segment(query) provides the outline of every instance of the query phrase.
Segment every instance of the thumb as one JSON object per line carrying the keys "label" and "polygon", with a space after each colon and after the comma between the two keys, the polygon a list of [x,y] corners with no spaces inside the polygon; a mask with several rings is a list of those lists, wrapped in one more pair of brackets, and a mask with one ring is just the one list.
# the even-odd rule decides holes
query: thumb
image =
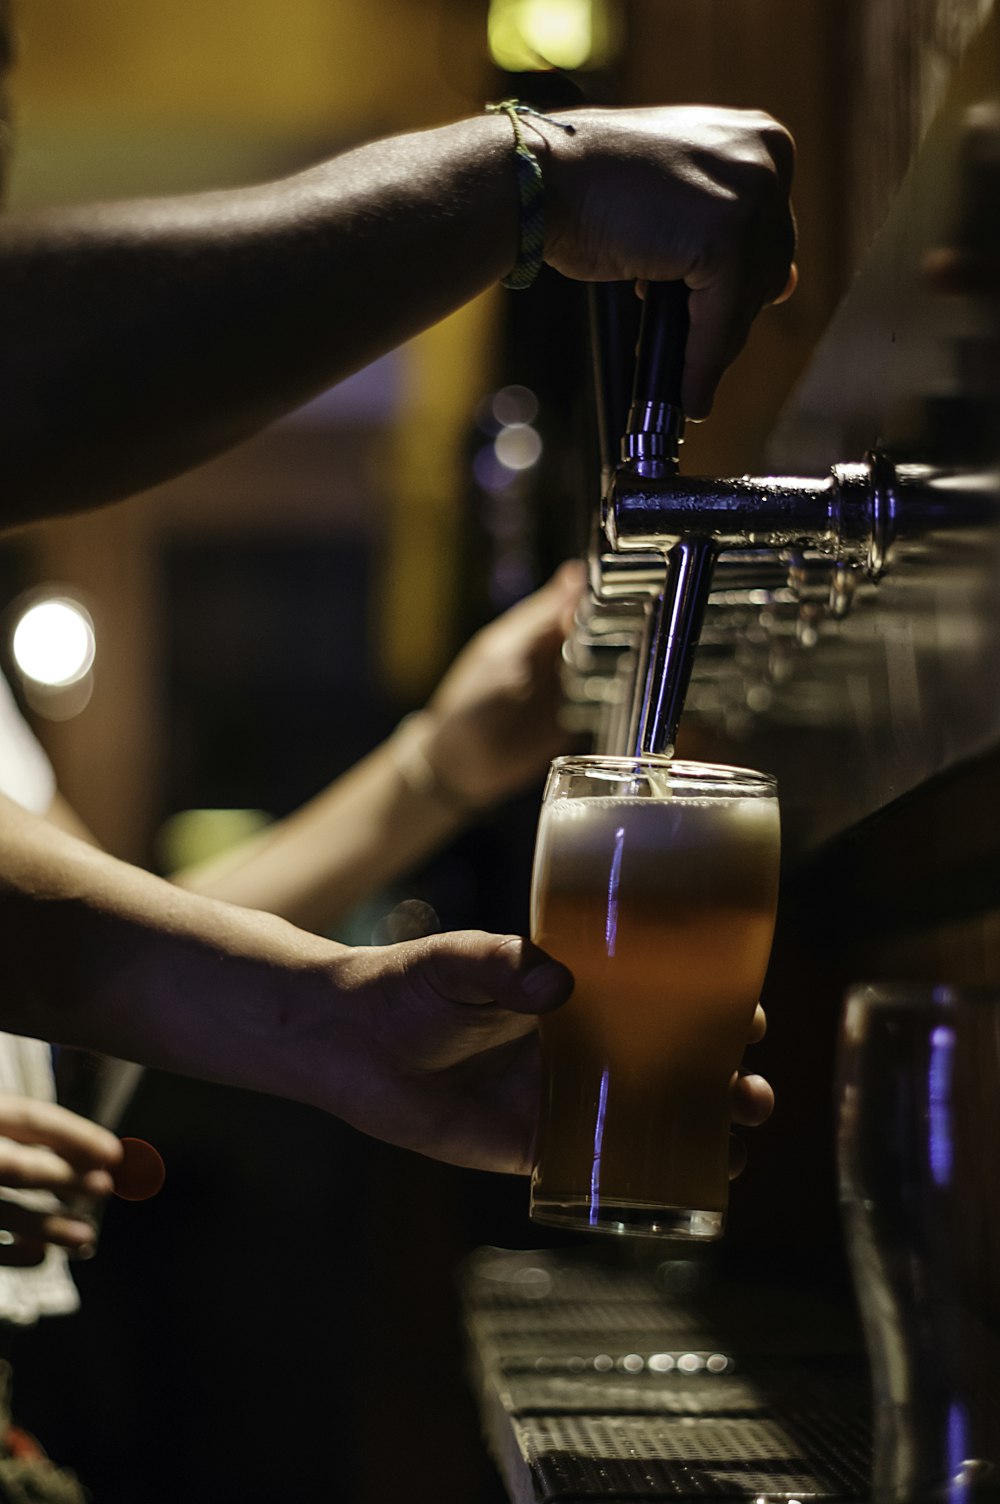
{"label": "thumb", "polygon": [[564,1003],[572,991],[573,981],[570,971],[522,936],[503,936],[480,931],[460,931],[431,936],[416,944],[422,981],[450,1001],[476,1005],[495,1003],[513,1012],[533,1014],[550,1011]]}
{"label": "thumb", "polygon": [[587,583],[586,565],[580,558],[563,561],[544,585],[520,604],[527,611],[533,611],[537,630],[546,640],[554,634],[560,639],[565,638],[572,628],[574,617]]}

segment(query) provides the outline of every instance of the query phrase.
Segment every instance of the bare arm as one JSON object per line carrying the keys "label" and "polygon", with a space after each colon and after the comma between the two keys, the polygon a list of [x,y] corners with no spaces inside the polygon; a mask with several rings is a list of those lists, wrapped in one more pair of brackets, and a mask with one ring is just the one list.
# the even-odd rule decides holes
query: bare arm
{"label": "bare arm", "polygon": [[551,581],[478,633],[457,658],[424,710],[404,723],[397,733],[295,813],[216,860],[174,875],[174,880],[190,890],[250,907],[267,909],[309,929],[323,929],[344,910],[411,869],[485,809],[542,778],[551,758],[567,750],[567,734],[560,728],[560,651],[584,582],[582,565],[565,565]]}
{"label": "bare arm", "polygon": [[[113,500],[177,473],[241,439],[468,300],[500,277],[513,258],[516,238],[516,194],[502,121],[484,119],[365,147],[291,178],[251,188],[179,198],[101,205],[9,219],[0,228],[0,386],[4,393],[4,437],[23,435],[3,469],[22,516]],[[30,472],[47,448],[53,457],[36,481]]]}
{"label": "bare arm", "polygon": [[[429,792],[420,792],[405,774],[408,759],[416,759],[416,767],[431,767],[427,751],[435,736],[430,717],[422,714],[289,816],[240,842],[221,855],[169,874],[170,881],[181,888],[213,899],[275,914],[304,929],[321,933],[353,906],[418,864],[465,825],[474,813],[473,807],[449,795],[446,780]],[[46,814],[47,823],[96,847],[99,843],[64,797],[57,795]]]}
{"label": "bare arm", "polygon": [[[364,146],[288,179],[239,190],[9,217],[0,224],[0,518],[8,524],[110,501],[154,484],[229,446],[464,303],[506,274],[516,258],[518,210],[509,120],[485,116]],[[693,417],[705,414],[721,370],[741,345],[754,314],[784,288],[795,241],[788,201],[792,154],[790,137],[768,117],[740,110],[668,109],[566,112],[570,132],[541,121],[533,137],[547,185],[547,259],[568,275],[588,279],[685,277],[693,291],[686,402]]]}
{"label": "bare arm", "polygon": [[219,857],[173,874],[171,879],[184,889],[255,909],[268,910],[310,930],[323,931],[347,910],[412,868],[466,824],[466,813],[446,797],[420,794],[402,777],[394,744],[387,741],[291,815],[242,842]]}
{"label": "bare arm", "polygon": [[348,948],[319,939],[273,916],[190,894],[76,840],[0,796],[0,917],[5,943],[4,989],[0,1001],[0,1027],[196,1077],[282,1095],[316,1105],[377,1137],[456,1163],[521,1173],[530,1167],[539,1084],[535,1014],[562,1003],[571,988],[570,974],[522,938],[466,931],[388,947]]}

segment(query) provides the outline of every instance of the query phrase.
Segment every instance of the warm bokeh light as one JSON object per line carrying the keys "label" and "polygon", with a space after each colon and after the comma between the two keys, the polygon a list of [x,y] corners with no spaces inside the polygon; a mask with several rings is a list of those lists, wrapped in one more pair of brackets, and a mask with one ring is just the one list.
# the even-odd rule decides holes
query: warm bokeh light
{"label": "warm bokeh light", "polygon": [[88,612],[77,602],[67,598],[50,598],[37,601],[25,610],[14,629],[12,647],[14,659],[21,674],[38,685],[58,688],[76,684],[88,674],[93,664],[96,644],[93,623]]}
{"label": "warm bokeh light", "polygon": [[612,7],[607,0],[491,0],[488,23],[489,46],[494,62],[502,69],[512,72],[526,71],[551,66],[569,70],[599,67],[610,61],[615,49],[615,27]]}

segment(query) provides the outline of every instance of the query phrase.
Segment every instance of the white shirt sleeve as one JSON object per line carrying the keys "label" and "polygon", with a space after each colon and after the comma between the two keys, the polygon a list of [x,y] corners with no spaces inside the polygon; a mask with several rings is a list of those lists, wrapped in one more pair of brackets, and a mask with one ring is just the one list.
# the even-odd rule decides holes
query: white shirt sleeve
{"label": "white shirt sleeve", "polygon": [[[0,792],[34,814],[45,815],[52,803],[57,788],[52,765],[19,711],[7,682],[0,674]],[[79,1296],[69,1273],[65,1252],[51,1244],[41,1265],[29,1268],[0,1266],[0,1321],[27,1325],[46,1315],[69,1313],[78,1308]],[[0,1033],[0,1091],[54,1101],[50,1050],[43,1041]],[[39,1208],[55,1207],[54,1198],[46,1192],[3,1189],[4,1198]]]}
{"label": "white shirt sleeve", "polygon": [[56,791],[56,782],[53,769],[43,749],[21,715],[7,681],[0,674],[0,792],[34,814],[44,815],[51,805]]}

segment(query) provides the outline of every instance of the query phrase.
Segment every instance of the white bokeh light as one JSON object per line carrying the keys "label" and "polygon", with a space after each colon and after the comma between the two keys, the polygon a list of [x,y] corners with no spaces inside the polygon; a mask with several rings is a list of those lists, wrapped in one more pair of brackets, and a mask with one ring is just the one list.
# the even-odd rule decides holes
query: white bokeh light
{"label": "white bokeh light", "polygon": [[537,395],[526,386],[518,384],[510,384],[494,393],[491,404],[492,416],[501,427],[522,423],[533,423],[538,414],[539,406]]}
{"label": "white bokeh light", "polygon": [[518,471],[529,469],[537,463],[542,454],[542,440],[537,430],[528,424],[519,423],[503,428],[494,441],[494,451],[498,460],[509,470]]}
{"label": "white bokeh light", "polygon": [[21,616],[13,632],[12,652],[19,671],[28,679],[39,685],[55,688],[76,684],[89,673],[95,657],[95,636],[92,620],[83,606],[68,598],[49,598],[34,602]]}

